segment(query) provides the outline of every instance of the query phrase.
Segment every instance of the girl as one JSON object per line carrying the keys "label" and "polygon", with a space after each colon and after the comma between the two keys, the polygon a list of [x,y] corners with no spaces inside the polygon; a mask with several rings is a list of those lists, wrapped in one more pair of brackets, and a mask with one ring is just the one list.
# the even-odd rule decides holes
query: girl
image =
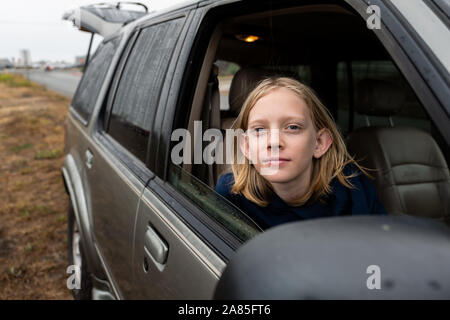
{"label": "girl", "polygon": [[234,129],[241,129],[244,133],[238,143],[240,150],[245,157],[241,162],[236,154],[232,167],[232,172],[220,176],[215,190],[244,211],[264,229],[283,223],[303,219],[345,215],[372,214],[386,214],[386,210],[380,202],[366,172],[348,153],[343,140],[327,110],[310,88],[291,78],[279,77],[264,80],[249,94],[234,125]]}

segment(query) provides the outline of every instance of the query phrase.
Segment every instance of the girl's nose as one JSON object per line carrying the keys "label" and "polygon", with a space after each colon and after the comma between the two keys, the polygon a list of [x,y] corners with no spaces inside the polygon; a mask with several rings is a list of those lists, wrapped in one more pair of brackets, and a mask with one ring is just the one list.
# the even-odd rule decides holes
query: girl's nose
{"label": "girl's nose", "polygon": [[268,148],[272,149],[277,148],[281,148],[283,147],[283,143],[282,138],[280,134],[280,130],[278,129],[273,129],[269,131],[269,134],[267,138],[268,140]]}

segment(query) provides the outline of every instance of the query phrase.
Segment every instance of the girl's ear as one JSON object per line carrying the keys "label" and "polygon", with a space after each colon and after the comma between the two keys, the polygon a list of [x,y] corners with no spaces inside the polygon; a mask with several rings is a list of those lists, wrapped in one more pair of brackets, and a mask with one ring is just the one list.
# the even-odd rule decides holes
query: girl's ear
{"label": "girl's ear", "polygon": [[332,138],[331,134],[329,130],[325,128],[323,128],[317,132],[316,145],[313,154],[314,158],[319,158],[324,155],[331,145],[333,141]]}
{"label": "girl's ear", "polygon": [[243,155],[249,160],[249,147],[248,136],[244,133],[242,133],[239,138],[239,147]]}

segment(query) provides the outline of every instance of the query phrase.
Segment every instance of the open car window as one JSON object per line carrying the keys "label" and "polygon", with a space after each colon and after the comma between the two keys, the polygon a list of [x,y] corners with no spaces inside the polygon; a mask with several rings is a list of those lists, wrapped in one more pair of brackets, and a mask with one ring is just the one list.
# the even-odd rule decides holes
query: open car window
{"label": "open car window", "polygon": [[[226,130],[232,129],[246,96],[248,87],[245,81],[235,80],[238,73],[245,74],[239,78],[258,81],[254,75],[280,75],[294,78],[311,87],[328,109],[344,136],[367,127],[366,117],[357,113],[350,105],[361,92],[357,91],[358,83],[367,80],[378,83],[384,80],[392,81],[403,89],[405,100],[402,108],[392,105],[396,112],[395,116],[371,116],[371,126],[382,125],[388,129],[394,125],[400,132],[403,126],[423,131],[437,141],[436,154],[448,156],[448,143],[442,138],[438,129],[411,87],[410,80],[397,67],[393,56],[372,30],[367,28],[366,21],[350,7],[345,5],[322,4],[284,8],[280,7],[258,12],[251,8],[237,13],[219,15],[220,19],[211,18],[216,27],[210,31],[208,48],[192,50],[193,64],[199,66],[200,76],[189,78],[188,85],[194,91],[190,95],[191,103],[189,116],[185,116],[189,95],[181,103],[183,117],[175,119],[174,128],[186,130],[188,135],[205,150],[216,142],[219,147],[214,154],[218,156],[214,162],[195,162],[194,148],[183,150],[183,157],[189,159],[178,166],[170,163],[167,181],[210,217],[221,220],[221,202],[228,201],[214,196],[214,190],[221,175],[232,170],[226,154]],[[430,185],[428,199],[436,199],[434,211],[439,212],[439,207],[443,201],[440,194],[447,192],[442,181],[447,181],[448,170],[442,168],[436,180],[425,178],[419,182],[406,180],[399,182],[397,191],[406,197],[407,206],[396,211],[392,209],[396,203],[386,196],[379,199],[391,215],[400,212],[412,215],[415,197],[409,197],[410,189]],[[249,218],[241,218],[239,224],[220,223],[226,230],[235,235],[245,234],[251,214],[243,211]],[[417,154],[421,146],[416,140],[413,144],[408,144],[409,149],[400,155]],[[375,181],[378,193],[385,189],[384,184],[389,179],[380,177]],[[362,158],[377,159],[383,154],[369,151]],[[199,195],[215,200],[205,209]],[[222,139],[208,139],[207,130],[221,134]],[[387,96],[383,86],[372,89],[378,93],[373,97]],[[434,163],[428,163],[425,158],[423,166],[433,171]],[[407,130],[401,136],[411,140]],[[364,141],[363,145],[372,146],[376,143]],[[394,148],[389,155],[393,157],[398,154]],[[435,185],[445,191],[434,192]],[[376,172],[381,172],[381,168],[370,166]],[[382,145],[390,148],[389,139]],[[418,168],[411,168],[412,172],[419,174]],[[199,142],[194,139],[196,135],[204,140]],[[225,203],[222,207],[228,207],[231,203]]]}

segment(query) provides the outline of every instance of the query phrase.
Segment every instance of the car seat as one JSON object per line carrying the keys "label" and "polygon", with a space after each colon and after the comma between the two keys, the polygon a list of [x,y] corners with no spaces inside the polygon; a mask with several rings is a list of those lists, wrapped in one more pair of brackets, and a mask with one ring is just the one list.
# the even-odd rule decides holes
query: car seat
{"label": "car seat", "polygon": [[[347,138],[347,145],[350,152],[357,159],[361,158],[360,163],[367,168],[376,169],[374,173],[376,190],[380,199],[389,213],[399,215],[403,214],[430,218],[449,223],[450,179],[449,170],[442,152],[432,136],[426,132],[412,127],[394,126],[391,119],[391,126],[370,126],[369,120],[367,127],[360,128],[350,133]],[[358,83],[356,90],[355,108],[358,113],[368,116],[392,116],[401,108],[405,98],[404,92],[395,84],[384,80],[370,79],[364,79]]]}

